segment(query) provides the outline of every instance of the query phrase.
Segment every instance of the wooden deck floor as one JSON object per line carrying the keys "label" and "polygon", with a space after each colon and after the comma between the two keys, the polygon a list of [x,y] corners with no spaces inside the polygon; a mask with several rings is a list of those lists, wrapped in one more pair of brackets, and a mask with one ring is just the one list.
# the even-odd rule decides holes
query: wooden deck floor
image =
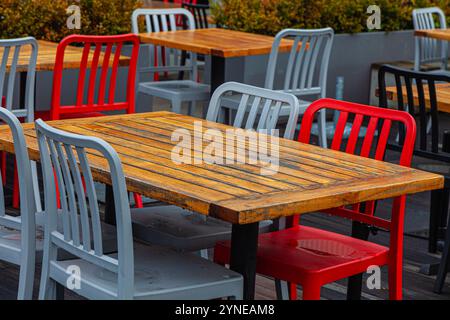
{"label": "wooden deck floor", "polygon": [[[435,276],[427,276],[418,272],[422,264],[437,262],[439,261],[439,255],[432,255],[427,252],[427,239],[419,238],[415,235],[405,235],[404,255],[405,259],[404,266],[404,299],[410,300],[421,299],[427,299],[450,300],[450,274],[447,278],[447,282],[444,288],[444,293],[439,295],[432,292]],[[0,299],[15,299],[17,290],[18,278],[18,267],[4,262],[0,262]],[[342,219],[327,216],[320,214],[309,214],[302,217],[302,224],[318,227],[332,231],[343,233],[348,233],[350,229],[350,224]],[[272,279],[257,276],[256,298],[260,300],[266,300],[275,299],[274,283]],[[322,299],[326,299],[341,300],[345,299],[346,289],[346,279],[326,286],[322,290]],[[363,284],[363,299],[377,300],[380,299],[387,299],[388,294],[387,285],[387,270],[383,267],[382,274],[382,288],[379,290],[370,290]],[[384,232],[379,232],[376,236],[372,235],[371,240],[378,243],[387,245],[388,239],[388,234]],[[427,194],[420,194],[410,197],[409,204],[419,203],[423,203],[425,207],[429,207],[423,201],[427,200]],[[35,282],[35,295],[38,292],[40,269],[38,265]],[[66,291],[65,295],[65,299],[80,299],[80,297]],[[415,213],[420,206],[410,206],[408,208],[408,214]],[[389,208],[389,203],[381,203],[380,208],[385,209]],[[299,297],[301,297],[301,288],[299,288]]]}

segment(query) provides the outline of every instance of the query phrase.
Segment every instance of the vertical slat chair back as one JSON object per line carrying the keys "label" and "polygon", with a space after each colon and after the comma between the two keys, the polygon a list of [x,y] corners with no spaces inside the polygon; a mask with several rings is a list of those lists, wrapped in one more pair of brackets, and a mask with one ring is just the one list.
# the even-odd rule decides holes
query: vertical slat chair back
{"label": "vertical slat chair back", "polygon": [[[38,50],[38,44],[35,38],[31,37],[25,37],[27,38],[0,40],[0,106],[4,107],[13,113],[17,118],[23,118],[25,122],[30,122],[34,120],[34,102],[35,80],[35,74]],[[16,81],[16,77],[19,72],[27,72],[27,76],[24,90],[25,94],[24,105],[22,106],[14,105],[14,92]],[[25,66],[20,64],[25,60],[19,56],[24,55],[24,50],[29,46],[29,57]]]}
{"label": "vertical slat chair back", "polygon": [[[39,119],[35,122],[43,171],[46,212],[48,216],[45,232],[46,246],[62,248],[73,255],[118,274],[119,298],[132,298],[134,287],[134,273],[133,248],[130,212],[127,191],[122,167],[119,157],[113,148],[101,139],[68,133],[54,128]],[[109,170],[114,194],[114,202],[116,210],[118,255],[117,259],[104,255],[102,245],[102,236],[98,201],[94,186],[89,157],[95,158],[100,162],[105,173]],[[62,230],[58,232],[56,224],[59,213],[63,222]],[[60,210],[58,210],[56,189],[59,191]]]}
{"label": "vertical slat chair back", "polygon": [[[205,29],[209,27],[207,10],[208,12],[209,8],[209,5],[205,4],[186,3],[182,3],[182,8],[186,9],[191,12],[193,16],[195,21],[195,25],[197,29]],[[186,25],[186,19],[184,19],[184,25]]]}
{"label": "vertical slat chair back", "polygon": [[206,118],[207,120],[217,122],[219,118],[219,113],[222,106],[221,98],[225,97],[230,94],[236,94],[240,96],[239,104],[233,126],[238,128],[260,130],[267,130],[270,135],[270,130],[276,129],[280,117],[280,112],[282,108],[289,108],[289,118],[285,129],[284,138],[291,139],[294,137],[295,129],[299,114],[299,105],[298,100],[294,95],[234,82],[228,82],[218,87],[212,95]]}
{"label": "vertical slat chair back", "polygon": [[[323,108],[339,111],[339,118],[336,128],[336,132],[332,142],[331,149],[344,151],[351,154],[355,154],[359,131],[364,121],[368,121],[367,132],[361,143],[358,155],[379,160],[383,160],[388,138],[390,134],[391,128],[394,123],[401,123],[405,129],[405,136],[399,162],[403,166],[410,166],[415,142],[416,128],[414,118],[409,114],[404,112],[330,99],[320,99],[310,105],[304,114],[300,131],[299,141],[305,143],[310,142],[312,124],[317,113]],[[402,268],[404,215],[406,196],[394,197],[390,220],[374,216],[375,201],[365,202],[364,209],[358,204],[350,208],[342,207],[324,211],[327,213],[390,231],[389,256],[390,262],[389,267],[394,268],[393,272],[401,274]],[[352,119],[352,128],[346,147],[341,143],[346,123]],[[401,293],[396,298],[401,299]],[[294,222],[298,222],[298,216]]]}
{"label": "vertical slat chair back", "polygon": [[[53,89],[51,107],[51,119],[59,119],[62,114],[70,114],[119,110],[126,110],[127,113],[133,113],[135,106],[135,83],[137,62],[139,50],[139,40],[137,36],[133,34],[124,34],[126,35],[108,36],[95,36],[73,35],[64,38],[59,44],[57,49],[53,79]],[[83,48],[77,82],[76,101],[74,105],[61,105],[61,93],[63,78],[64,61],[66,48],[73,44],[82,44]],[[126,101],[116,102],[116,95],[118,70],[120,65],[120,59],[124,45],[130,43],[132,44],[131,54],[128,66],[128,72],[126,86]]]}
{"label": "vertical slat chair back", "polygon": [[[333,29],[328,28],[314,30],[286,29],[281,31],[276,35],[269,58],[268,67],[265,82],[265,88],[272,89],[281,89],[286,92],[291,93],[297,96],[304,95],[317,95],[320,97],[325,97],[328,66],[334,35]],[[280,68],[280,57],[279,48],[280,44],[283,39],[292,39],[293,45],[288,56],[286,68]],[[281,88],[276,87],[275,83],[277,70],[283,70],[284,78],[284,82]]]}
{"label": "vertical slat chair back", "polygon": [[[378,75],[379,97],[379,106],[383,108],[388,108],[388,98],[386,88],[386,75],[394,75],[396,86],[397,99],[394,106],[399,110],[408,112],[414,117],[418,119],[420,133],[418,141],[414,154],[443,161],[450,161],[450,154],[442,152],[439,147],[439,117],[438,104],[436,92],[436,84],[441,83],[450,83],[450,76],[408,70],[386,65],[380,67]],[[405,133],[403,126],[399,126],[398,130],[400,145],[404,141]],[[388,147],[398,150],[400,146],[390,143]],[[431,138],[427,133],[429,123],[431,123]],[[416,91],[418,99],[413,98]],[[429,98],[429,103],[425,100]],[[428,121],[431,117],[431,122]],[[406,93],[406,100],[404,97]]]}
{"label": "vertical slat chair back", "polygon": [[[448,45],[447,41],[443,41],[426,37],[415,37],[415,70],[419,72],[421,63],[428,62],[441,61],[445,70],[448,57]],[[444,13],[439,7],[431,7],[429,8],[414,9],[412,13],[414,29],[417,30],[427,30],[436,28],[436,16],[439,23],[439,29],[447,29],[446,17]]]}
{"label": "vertical slat chair back", "polygon": [[[14,145],[14,152],[16,157],[20,192],[20,216],[13,216],[6,213],[4,199],[3,186],[0,182],[0,225],[7,228],[21,231],[21,273],[28,270],[26,277],[33,277],[33,280],[27,281],[20,281],[19,286],[18,295],[19,299],[31,299],[32,297],[34,274],[36,225],[35,223],[36,203],[34,199],[34,191],[32,178],[31,163],[29,158],[25,139],[22,127],[17,117],[11,112],[4,108],[0,108],[0,120],[8,125],[12,134]],[[23,279],[22,273],[19,279]]]}
{"label": "vertical slat chair back", "polygon": [[[140,25],[144,27],[146,33],[173,31],[180,29],[177,24],[177,18],[181,17],[184,22],[185,29],[192,30],[196,28],[194,17],[190,11],[182,8],[177,8],[173,9],[136,9],[132,15],[132,32],[138,35],[141,31]],[[152,74],[166,73],[185,71],[190,73],[190,79],[194,81],[197,79],[197,53],[191,53],[190,63],[186,65],[182,65],[182,55],[180,50],[158,46],[150,45],[146,45],[148,50],[148,55],[150,58],[150,66],[140,67],[139,73],[148,73]]]}

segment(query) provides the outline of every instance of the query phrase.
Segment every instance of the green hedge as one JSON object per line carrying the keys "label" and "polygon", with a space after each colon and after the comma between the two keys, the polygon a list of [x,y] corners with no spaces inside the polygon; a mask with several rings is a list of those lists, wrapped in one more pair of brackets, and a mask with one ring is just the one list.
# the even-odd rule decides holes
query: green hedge
{"label": "green hedge", "polygon": [[[141,0],[82,0],[78,1],[72,0],[0,0],[0,38],[10,38],[28,36],[33,36],[39,39],[54,41],[58,41],[70,34],[74,33],[100,35],[110,35],[127,33],[131,31],[131,15],[134,9],[141,6]],[[81,30],[71,30],[67,28],[66,21],[69,16],[65,11],[72,4],[80,6],[81,12]]]}
{"label": "green hedge", "polygon": [[352,33],[368,31],[366,25],[368,14],[366,13],[367,7],[374,4],[379,6],[381,10],[381,31],[390,31],[412,29],[412,9],[419,8],[437,6],[444,10],[450,23],[450,0],[417,0],[413,1],[397,0],[219,0],[216,4],[212,6],[212,14],[217,23],[231,29],[263,34],[273,35],[285,28],[308,28],[331,27],[338,33]]}

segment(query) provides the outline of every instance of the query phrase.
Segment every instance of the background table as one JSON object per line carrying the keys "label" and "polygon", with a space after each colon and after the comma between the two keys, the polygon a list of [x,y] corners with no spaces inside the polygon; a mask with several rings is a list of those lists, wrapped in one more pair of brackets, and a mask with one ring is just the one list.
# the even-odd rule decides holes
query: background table
{"label": "background table", "polygon": [[450,29],[432,29],[428,30],[418,30],[414,32],[415,36],[426,37],[428,37],[441,40],[445,40],[450,41]]}
{"label": "background table", "polygon": [[[226,76],[227,65],[231,64],[233,59],[253,55],[261,55],[270,53],[274,39],[270,36],[260,35],[225,29],[210,28],[208,29],[184,30],[165,32],[145,33],[139,34],[141,43],[148,43],[198,53],[198,54],[211,55],[212,59],[211,64],[211,94],[219,86],[224,83],[230,81],[234,81],[243,82],[244,67],[233,65],[236,75],[229,77]],[[280,47],[280,52],[286,52],[291,49],[293,42],[289,40],[282,40]]]}
{"label": "background table", "polygon": [[[441,112],[450,113],[450,83],[435,83],[438,110]],[[387,99],[397,101],[397,90],[395,86],[386,87]],[[430,106],[430,98],[428,94],[427,95],[428,90],[427,85],[424,85],[425,99],[428,109]],[[418,95],[417,88],[413,87],[413,96],[416,107],[419,103],[419,99]],[[406,104],[408,98],[406,88],[404,85],[402,88],[403,97]]]}
{"label": "background table", "polygon": [[[444,180],[441,176],[421,171],[284,139],[279,139],[279,171],[270,176],[260,175],[261,165],[237,164],[232,165],[204,164],[175,164],[171,159],[171,151],[177,143],[170,140],[173,130],[183,128],[192,134],[194,121],[202,121],[203,130],[216,129],[224,132],[229,126],[168,112],[149,113],[109,116],[94,118],[52,121],[48,123],[65,131],[102,138],[111,144],[119,154],[122,162],[128,190],[232,223],[231,268],[244,276],[245,283],[244,294],[247,299],[254,298],[255,271],[259,221],[321,210],[371,200],[389,198],[401,195],[442,188]],[[103,160],[93,153],[88,153],[94,179],[105,184],[111,184],[108,171]],[[38,161],[39,155],[34,124],[24,124],[24,130],[31,158]],[[9,152],[14,152],[12,138],[8,128],[0,128],[0,149]],[[193,148],[192,154],[197,157],[201,156],[202,147]],[[246,150],[254,142],[249,142],[245,146]],[[115,213],[112,207],[109,214]]]}

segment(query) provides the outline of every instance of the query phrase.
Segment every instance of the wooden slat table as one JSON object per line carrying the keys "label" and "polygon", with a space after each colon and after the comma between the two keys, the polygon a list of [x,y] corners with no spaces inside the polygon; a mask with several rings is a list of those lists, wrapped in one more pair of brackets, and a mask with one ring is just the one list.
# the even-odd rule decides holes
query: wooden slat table
{"label": "wooden slat table", "polygon": [[450,29],[432,29],[428,30],[418,30],[414,32],[415,36],[426,37],[428,37],[441,40],[445,40],[450,41]]}
{"label": "wooden slat table", "polygon": [[[436,87],[436,91],[438,110],[446,113],[450,113],[450,83],[439,83],[435,85]],[[386,88],[387,95],[387,99],[397,101],[397,90],[395,86],[391,86]],[[428,109],[430,106],[430,98],[428,94],[428,90],[427,85],[424,85],[425,99]],[[416,107],[419,103],[418,93],[416,87],[413,87],[413,94],[414,100]],[[404,101],[407,101],[407,92],[405,86],[403,86],[402,89]]]}
{"label": "wooden slat table", "polygon": [[[211,28],[207,29],[185,30],[166,32],[145,33],[139,34],[141,43],[148,43],[193,52],[200,54],[211,55],[212,59],[211,66],[211,86],[212,92],[221,84],[228,81],[234,81],[243,82],[244,70],[244,64],[243,59],[238,60],[235,58],[241,58],[246,56],[261,55],[270,53],[274,38],[269,36],[216,28]],[[280,46],[280,51],[285,52],[291,49],[293,42],[289,40],[283,40]],[[229,74],[234,71],[233,75]]]}
{"label": "wooden slat table", "polygon": [[[53,71],[55,60],[58,43],[48,41],[38,40],[38,53],[36,65],[36,71]],[[65,51],[65,55],[63,67],[66,69],[75,69],[79,68],[82,54],[84,48],[80,48],[72,46],[68,46]],[[31,46],[24,46],[20,52],[18,61],[17,72],[26,72],[29,61]],[[128,66],[130,58],[126,56],[121,56],[119,60],[119,66]],[[9,56],[9,61],[12,61],[12,51]],[[3,53],[3,49],[0,47],[0,57]],[[93,56],[93,49],[92,54]]]}
{"label": "wooden slat table", "polygon": [[[233,223],[232,237],[231,268],[243,274],[245,279],[245,298],[253,298],[256,263],[256,253],[259,221],[331,208],[344,205],[414,193],[443,187],[443,177],[430,173],[321,148],[284,139],[279,139],[279,170],[272,175],[260,175],[261,165],[239,164],[183,164],[177,165],[171,159],[171,152],[178,141],[171,141],[171,136],[175,129],[184,129],[192,134],[194,122],[201,123],[203,130],[218,129],[223,133],[229,126],[168,112],[148,113],[82,119],[53,121],[48,123],[58,128],[74,133],[93,136],[107,140],[117,151],[122,161],[128,190],[134,192]],[[93,153],[88,155],[95,180],[110,185],[109,171],[105,168],[105,161]],[[33,124],[25,124],[24,129],[31,159],[40,160]],[[0,128],[0,150],[14,153],[11,134],[7,128]],[[203,147],[210,143],[206,142],[192,147],[192,156],[201,159]],[[226,153],[227,157],[234,157],[235,153]],[[246,149],[255,142],[246,142]]]}

